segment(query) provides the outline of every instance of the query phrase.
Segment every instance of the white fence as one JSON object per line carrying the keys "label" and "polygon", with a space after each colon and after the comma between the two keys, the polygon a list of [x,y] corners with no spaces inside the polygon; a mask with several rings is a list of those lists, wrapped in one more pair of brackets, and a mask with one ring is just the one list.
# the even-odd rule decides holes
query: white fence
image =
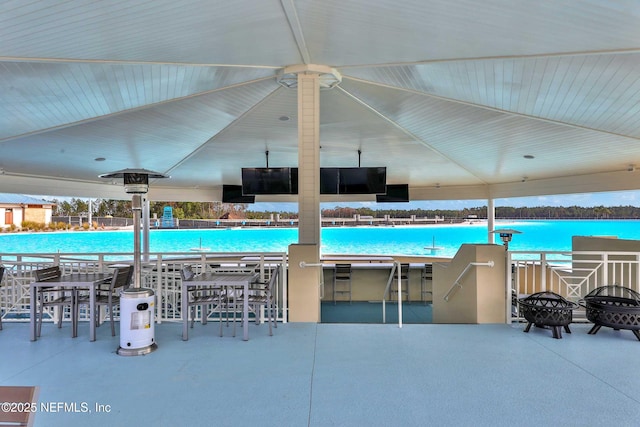
{"label": "white fence", "polygon": [[[597,287],[611,285],[620,285],[640,292],[640,252],[603,252],[593,251],[571,252],[545,252],[509,251],[507,255],[508,259],[507,265],[511,267],[507,273],[507,290],[516,297],[521,297],[543,291],[551,291],[563,296],[570,301],[577,302]],[[579,320],[584,319],[584,310],[580,308],[574,312],[574,319]],[[512,321],[518,319],[518,310],[514,307],[511,311]]]}
{"label": "white fence", "polygon": [[[211,271],[217,268],[245,268],[249,266],[259,272],[261,280],[267,280],[275,267],[281,269],[274,294],[278,312],[277,319],[282,322],[287,322],[287,253],[197,253],[187,253],[150,253],[141,264],[141,286],[153,289],[156,296],[156,320],[159,324],[164,321],[181,321],[186,312],[183,308],[181,297],[181,281],[180,270],[186,265],[191,265],[195,271]],[[63,273],[82,272],[103,272],[119,265],[132,265],[133,253],[77,253],[31,254],[0,254],[0,264],[5,267],[4,277],[0,283],[0,311],[3,321],[29,321],[30,302],[29,285],[35,279],[34,270],[59,264]],[[81,313],[81,320],[88,320],[87,313]],[[69,318],[70,313],[62,313],[65,318]],[[55,313],[49,312],[50,317]]]}

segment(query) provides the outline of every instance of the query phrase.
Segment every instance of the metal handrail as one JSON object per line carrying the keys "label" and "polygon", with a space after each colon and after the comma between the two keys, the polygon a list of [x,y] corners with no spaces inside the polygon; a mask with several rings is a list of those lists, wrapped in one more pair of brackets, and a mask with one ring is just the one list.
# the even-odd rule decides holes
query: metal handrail
{"label": "metal handrail", "polygon": [[444,299],[445,301],[449,301],[450,296],[454,293],[454,291],[462,287],[460,281],[467,273],[472,267],[477,266],[485,266],[492,267],[495,265],[494,261],[489,261],[487,262],[473,262],[469,263],[454,282],[449,291],[445,294]]}
{"label": "metal handrail", "polygon": [[[324,277],[323,270],[321,269],[319,270],[318,271],[319,277],[320,299],[324,299],[325,294],[324,281]],[[299,266],[299,267],[303,269],[309,267],[324,267],[324,263],[321,262],[317,263],[308,263],[304,261],[300,261]]]}

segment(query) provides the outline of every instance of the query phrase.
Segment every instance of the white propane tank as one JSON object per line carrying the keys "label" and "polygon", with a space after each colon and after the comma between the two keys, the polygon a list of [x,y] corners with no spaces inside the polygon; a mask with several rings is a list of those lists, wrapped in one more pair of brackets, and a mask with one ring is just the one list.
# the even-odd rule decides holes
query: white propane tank
{"label": "white propane tank", "polygon": [[147,288],[127,288],[121,292],[120,301],[120,346],[117,351],[117,354],[125,356],[131,356],[147,354],[157,349],[157,345],[154,338],[154,319],[155,299],[154,290]]}

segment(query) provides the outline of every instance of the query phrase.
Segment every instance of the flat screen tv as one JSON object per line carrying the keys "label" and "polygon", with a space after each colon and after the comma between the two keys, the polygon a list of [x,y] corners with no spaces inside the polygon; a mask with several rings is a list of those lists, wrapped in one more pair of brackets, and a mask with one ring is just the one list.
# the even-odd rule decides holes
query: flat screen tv
{"label": "flat screen tv", "polygon": [[281,167],[279,168],[242,168],[242,191],[243,195],[265,195],[288,194],[298,194],[298,168]]}
{"label": "flat screen tv", "polygon": [[386,194],[386,167],[355,167],[353,168],[340,168],[339,174],[338,194]]}
{"label": "flat screen tv", "polygon": [[222,195],[222,203],[243,204],[248,204],[255,203],[255,195],[243,195],[242,185],[229,185],[223,184]]}
{"label": "flat screen tv", "polygon": [[408,184],[387,184],[385,194],[376,194],[376,202],[381,203],[409,202],[409,188]]}
{"label": "flat screen tv", "polygon": [[320,168],[320,194],[338,194],[339,176],[340,168]]}

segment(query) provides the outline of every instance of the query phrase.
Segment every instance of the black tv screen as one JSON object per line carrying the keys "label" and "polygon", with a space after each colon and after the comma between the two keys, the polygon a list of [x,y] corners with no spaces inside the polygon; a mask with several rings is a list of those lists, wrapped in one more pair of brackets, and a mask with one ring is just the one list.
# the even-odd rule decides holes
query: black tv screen
{"label": "black tv screen", "polygon": [[386,187],[386,194],[376,194],[376,202],[381,203],[405,202],[409,202],[409,193],[408,184],[388,184]]}
{"label": "black tv screen", "polygon": [[255,195],[243,195],[242,185],[229,185],[223,184],[222,195],[222,203],[244,204],[248,204],[255,203]]}
{"label": "black tv screen", "polygon": [[339,178],[339,168],[320,168],[320,194],[338,194]]}
{"label": "black tv screen", "polygon": [[339,194],[384,194],[386,191],[386,167],[355,167],[353,168],[340,168],[339,175],[339,181],[338,190]]}
{"label": "black tv screen", "polygon": [[282,168],[242,168],[242,189],[243,195],[264,195],[287,194],[298,194],[298,168],[280,167]]}

